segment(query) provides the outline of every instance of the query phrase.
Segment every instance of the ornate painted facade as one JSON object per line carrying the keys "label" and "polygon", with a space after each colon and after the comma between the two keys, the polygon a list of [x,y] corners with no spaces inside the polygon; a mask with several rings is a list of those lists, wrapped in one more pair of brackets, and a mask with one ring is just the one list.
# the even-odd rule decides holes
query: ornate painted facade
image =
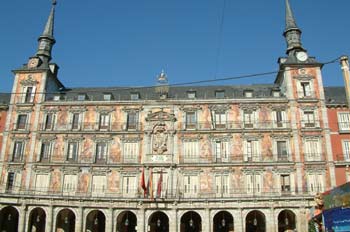
{"label": "ornate painted facade", "polygon": [[321,71],[322,65],[307,54],[301,43],[301,31],[297,26],[287,0],[287,11],[285,35],[288,47],[286,57],[279,60],[280,71],[273,84],[242,86],[199,86],[173,87],[168,85],[165,73],[159,75],[158,86],[151,88],[99,88],[67,89],[57,78],[58,65],[51,63],[51,51],[55,41],[53,34],[54,4],[43,34],[39,39],[38,51],[24,66],[14,71],[15,77],[3,138],[0,161],[0,231],[56,232],[107,231],[204,231],[264,231],[307,231],[307,222],[314,195],[336,186],[334,155],[332,151],[330,129]]}

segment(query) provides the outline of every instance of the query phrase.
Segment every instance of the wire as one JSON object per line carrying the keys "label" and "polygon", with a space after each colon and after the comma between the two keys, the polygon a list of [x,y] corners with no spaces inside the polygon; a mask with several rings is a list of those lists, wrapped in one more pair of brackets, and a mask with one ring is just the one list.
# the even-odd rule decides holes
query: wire
{"label": "wire", "polygon": [[[298,70],[302,67],[298,67],[294,68],[288,68],[284,70],[281,70],[265,72],[250,74],[245,74],[236,76],[220,78],[218,79],[213,79],[201,80],[197,81],[183,82],[166,85],[166,86],[170,87],[181,86],[186,86],[188,85],[199,84],[217,82],[223,81],[234,80],[259,77],[268,75],[282,73],[288,71]],[[109,91],[113,90],[113,89],[117,91],[124,90],[146,89],[159,87],[159,85],[151,85],[153,86],[133,87],[124,87],[113,88],[106,87]],[[339,57],[323,63],[318,63],[325,66],[336,62],[339,61],[342,56],[339,56]],[[62,92],[37,92],[34,94],[55,94],[60,93]],[[94,92],[101,92],[101,88],[103,89],[105,87],[100,87],[99,89],[94,90],[90,90],[88,91],[89,93]],[[10,92],[7,94],[25,94],[22,92]],[[66,89],[69,90],[69,88]]]}

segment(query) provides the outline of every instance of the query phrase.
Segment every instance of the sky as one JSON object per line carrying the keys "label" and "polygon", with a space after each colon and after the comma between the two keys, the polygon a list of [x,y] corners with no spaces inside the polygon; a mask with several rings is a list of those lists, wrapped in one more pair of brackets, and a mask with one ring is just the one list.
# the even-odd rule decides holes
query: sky
{"label": "sky", "polygon": [[[55,35],[56,43],[53,50],[53,61],[60,66],[59,79],[68,88],[82,87],[149,86],[155,84],[157,75],[164,69],[171,84],[275,71],[278,67],[277,61],[279,57],[285,56],[286,45],[283,33],[285,25],[285,0],[125,0],[58,0],[55,22]],[[37,47],[37,39],[42,32],[51,8],[51,0],[1,0],[0,5],[0,92],[11,92],[13,75],[11,71],[19,67],[35,54]],[[326,62],[342,55],[350,55],[349,0],[290,0],[299,28],[303,31],[302,41],[310,56],[315,56],[319,62]],[[344,86],[339,63],[334,63],[323,67],[324,86]],[[210,84],[227,85],[274,83],[275,75],[260,76],[262,77],[216,82]]]}

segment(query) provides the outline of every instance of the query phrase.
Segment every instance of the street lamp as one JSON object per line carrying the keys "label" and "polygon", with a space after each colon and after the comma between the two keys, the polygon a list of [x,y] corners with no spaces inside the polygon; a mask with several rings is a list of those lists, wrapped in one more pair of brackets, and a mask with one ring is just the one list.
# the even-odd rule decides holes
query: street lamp
{"label": "street lamp", "polygon": [[98,225],[98,218],[97,215],[94,221],[94,225]]}
{"label": "street lamp", "polygon": [[125,221],[125,226],[128,226],[129,225],[128,212],[127,213],[127,217]]}
{"label": "street lamp", "polygon": [[189,226],[192,227],[193,227],[194,221],[193,223],[192,215],[192,211],[190,215],[191,217],[189,221]]}
{"label": "street lamp", "polygon": [[12,217],[11,213],[9,214],[7,219],[9,220],[7,221],[11,221]]}
{"label": "street lamp", "polygon": [[68,224],[68,218],[67,215],[64,219],[65,224]]}
{"label": "street lamp", "polygon": [[253,213],[255,214],[253,222],[254,226],[257,226],[258,222],[256,216],[256,211]]}
{"label": "street lamp", "polygon": [[37,215],[36,222],[39,223],[40,221],[40,217],[41,216]]}
{"label": "street lamp", "polygon": [[157,224],[157,226],[160,227],[161,225],[161,221],[158,217]]}

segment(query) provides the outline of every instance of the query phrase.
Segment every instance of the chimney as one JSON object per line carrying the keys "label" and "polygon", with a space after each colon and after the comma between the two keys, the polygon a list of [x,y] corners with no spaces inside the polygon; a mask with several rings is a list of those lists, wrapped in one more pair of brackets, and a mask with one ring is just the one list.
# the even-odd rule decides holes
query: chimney
{"label": "chimney", "polygon": [[345,85],[346,95],[348,106],[349,108],[350,106],[350,80],[349,63],[348,56],[342,56],[340,59],[341,68],[343,71],[343,76]]}

